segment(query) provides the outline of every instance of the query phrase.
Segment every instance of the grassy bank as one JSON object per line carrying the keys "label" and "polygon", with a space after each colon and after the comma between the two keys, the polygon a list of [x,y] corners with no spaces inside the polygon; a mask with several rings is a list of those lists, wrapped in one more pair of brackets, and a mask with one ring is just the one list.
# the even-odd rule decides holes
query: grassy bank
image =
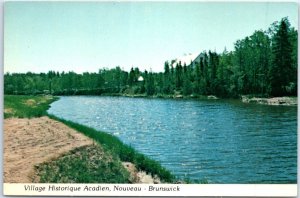
{"label": "grassy bank", "polygon": [[11,95],[5,95],[4,98],[4,118],[14,117],[23,118],[41,117],[47,114],[47,110],[50,106],[51,103],[58,99],[57,97],[47,96],[31,96]]}
{"label": "grassy bank", "polygon": [[100,131],[94,129],[80,124],[65,120],[52,115],[49,115],[50,118],[57,120],[61,122],[91,138],[103,146],[104,149],[120,158],[121,161],[131,162],[134,163],[137,169],[144,171],[152,175],[156,175],[164,182],[173,182],[175,178],[168,170],[163,167],[157,162],[142,154],[138,152],[133,148],[125,144],[116,137],[107,133]]}
{"label": "grassy bank", "polygon": [[[162,182],[171,183],[175,181],[175,177],[166,169],[157,162],[142,154],[137,152],[136,150],[120,141],[117,137],[73,122],[61,119],[52,115],[48,115],[46,111],[50,107],[50,103],[58,99],[50,96],[18,96],[6,95],[4,98],[4,117],[7,118],[12,117],[27,118],[38,117],[47,115],[51,118],[63,123],[94,140],[97,144],[95,145],[101,145],[102,150],[105,154],[100,157],[99,154],[101,153],[98,147],[81,147],[70,152],[50,162],[46,162],[35,167],[40,178],[40,182],[95,183],[125,183],[129,182],[129,175],[121,165],[121,161],[131,162],[134,163],[138,170],[146,171],[149,174],[158,176]],[[103,157],[104,156],[111,156],[107,158]],[[94,156],[90,154],[94,152]]]}
{"label": "grassy bank", "polygon": [[54,160],[43,163],[35,166],[36,173],[39,177],[39,182],[42,183],[131,183],[128,171],[124,168],[121,162],[118,157],[114,156],[107,152],[104,152],[102,146],[95,144],[93,145],[85,146],[76,148],[64,154],[58,158]]}

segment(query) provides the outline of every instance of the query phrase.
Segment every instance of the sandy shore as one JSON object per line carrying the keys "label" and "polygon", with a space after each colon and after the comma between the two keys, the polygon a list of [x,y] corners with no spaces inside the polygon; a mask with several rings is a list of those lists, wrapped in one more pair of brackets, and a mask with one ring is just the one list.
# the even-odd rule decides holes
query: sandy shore
{"label": "sandy shore", "polygon": [[[35,173],[34,166],[44,162],[52,160],[73,149],[83,146],[93,144],[94,141],[60,122],[51,119],[47,117],[43,117],[39,118],[26,119],[14,118],[4,119],[4,183],[31,183],[40,181]],[[123,165],[130,173],[132,178],[131,179],[133,183],[160,183],[159,178],[153,178],[145,173],[136,170],[133,164],[124,161]]]}

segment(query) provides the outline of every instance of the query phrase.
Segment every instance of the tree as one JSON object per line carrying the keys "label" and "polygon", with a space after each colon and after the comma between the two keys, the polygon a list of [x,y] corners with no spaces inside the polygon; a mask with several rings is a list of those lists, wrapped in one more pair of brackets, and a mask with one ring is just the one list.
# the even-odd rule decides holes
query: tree
{"label": "tree", "polygon": [[151,72],[147,75],[146,84],[146,91],[147,95],[153,95],[155,93],[155,89],[154,80],[153,73]]}
{"label": "tree", "polygon": [[170,94],[172,90],[171,89],[171,82],[170,67],[168,61],[166,61],[164,65],[164,73],[163,92],[165,94]]}
{"label": "tree", "polygon": [[175,81],[176,89],[180,89],[182,86],[182,69],[183,69],[180,61],[177,65],[176,63],[175,72]]}
{"label": "tree", "polygon": [[288,91],[293,95],[297,95],[297,73],[298,63],[297,65],[298,57],[298,37],[297,39],[298,34],[297,30],[295,28],[291,28],[290,30],[289,39],[292,46],[292,70],[293,70],[290,77],[291,77],[291,86],[290,86]]}
{"label": "tree", "polygon": [[199,94],[200,94],[200,89],[201,79],[202,75],[201,75],[203,72],[203,59],[201,56],[200,61],[200,63],[195,63],[194,75],[195,79],[194,86],[193,90],[194,88],[194,93]]}
{"label": "tree", "polygon": [[273,53],[273,59],[269,74],[271,95],[276,96],[282,96],[288,94],[286,88],[292,82],[291,75],[293,73],[292,60],[292,47],[291,43],[289,39],[289,35],[290,25],[287,18],[283,18],[280,22],[278,29],[275,33],[273,37],[272,51]]}
{"label": "tree", "polygon": [[192,67],[190,63],[190,66],[186,66],[186,64],[184,64],[183,71],[184,71],[183,74],[183,83],[182,87],[183,95],[188,95],[192,94],[193,90],[192,86],[191,77],[192,73],[191,72],[191,67]]}
{"label": "tree", "polygon": [[131,86],[135,83],[135,72],[133,68],[131,68],[128,79],[128,83],[130,87]]}
{"label": "tree", "polygon": [[[192,66],[182,65],[173,60],[162,65],[164,72],[154,73],[142,72],[137,68],[131,68],[129,73],[118,67],[111,69],[100,69],[98,73],[92,73],[86,72],[82,74],[78,74],[73,72],[61,73],[50,71],[46,73],[37,74],[29,72],[25,74],[16,73],[4,75],[4,88],[5,94],[35,94],[46,93],[45,90],[49,90],[52,94],[80,94],[125,93],[129,94],[144,93],[149,95],[158,94],[172,94],[176,90],[184,95],[197,94],[205,95],[212,94],[224,97],[237,97],[242,94],[283,96],[284,95],[297,95],[297,47],[298,34],[296,29],[291,27],[287,18],[283,18],[280,22],[274,22],[267,31],[258,30],[251,35],[239,40],[234,43],[234,50],[229,52],[225,51],[220,54],[209,51],[208,54],[204,50],[201,54],[199,62],[195,62]],[[140,76],[144,76],[144,81],[137,82]]]}
{"label": "tree", "polygon": [[164,73],[166,76],[169,75],[170,69],[168,61],[166,61],[164,65]]}

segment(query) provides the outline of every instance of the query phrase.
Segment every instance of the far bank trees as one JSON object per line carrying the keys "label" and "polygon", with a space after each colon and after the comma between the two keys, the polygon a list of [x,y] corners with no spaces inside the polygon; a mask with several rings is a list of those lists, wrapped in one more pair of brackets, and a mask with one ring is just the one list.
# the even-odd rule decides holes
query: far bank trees
{"label": "far bank trees", "polygon": [[128,73],[119,67],[111,69],[101,69],[96,73],[92,73],[86,72],[82,74],[77,74],[73,72],[60,72],[50,71],[47,73],[36,74],[29,72],[25,74],[16,73],[4,75],[4,94],[34,94],[49,93],[57,95],[90,95],[113,94],[134,94],[157,95],[215,95],[221,97],[237,97],[244,94],[268,97],[269,96],[297,96],[297,30],[290,25],[288,18],[283,18],[278,22],[274,22],[267,31],[257,30],[251,35],[239,40],[234,43],[234,51],[228,51],[225,49],[221,54],[211,51],[202,51],[200,60],[194,64],[188,65],[179,62],[175,64],[175,60],[165,62],[163,72],[155,73],[151,71],[140,71],[138,67],[133,67]]}

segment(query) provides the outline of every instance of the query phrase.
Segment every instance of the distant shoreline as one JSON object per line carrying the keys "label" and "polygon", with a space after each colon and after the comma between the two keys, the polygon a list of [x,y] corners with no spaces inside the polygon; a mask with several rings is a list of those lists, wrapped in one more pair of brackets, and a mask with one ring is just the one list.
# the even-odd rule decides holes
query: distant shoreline
{"label": "distant shoreline", "polygon": [[271,97],[260,97],[245,95],[241,95],[240,97],[236,98],[220,98],[214,95],[183,95],[179,94],[167,95],[157,94],[159,95],[148,96],[145,94],[126,94],[119,93],[115,94],[111,94],[91,95],[59,95],[62,96],[104,96],[119,97],[140,98],[152,98],[173,99],[197,99],[208,100],[229,99],[238,99],[242,101],[240,102],[247,103],[264,105],[283,106],[297,106],[298,102],[298,98],[297,96],[293,96]]}
{"label": "distant shoreline", "polygon": [[298,100],[298,98],[296,97],[290,97],[286,96],[282,97],[262,98],[255,97],[243,96],[242,97],[242,102],[247,103],[252,103],[265,105],[280,106],[297,106]]}

